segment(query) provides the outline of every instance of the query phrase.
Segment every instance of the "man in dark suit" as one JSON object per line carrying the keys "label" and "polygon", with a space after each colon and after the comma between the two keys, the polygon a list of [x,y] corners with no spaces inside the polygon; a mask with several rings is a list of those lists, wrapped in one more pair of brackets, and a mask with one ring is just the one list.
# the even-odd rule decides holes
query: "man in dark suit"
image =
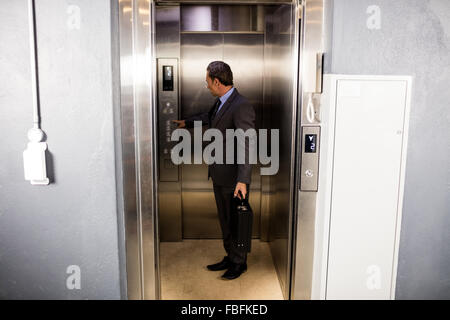
{"label": "man in dark suit", "polygon": [[209,112],[197,115],[184,120],[175,120],[179,128],[187,127],[191,129],[194,125],[194,121],[202,121],[202,124],[220,130],[224,138],[223,149],[223,164],[213,163],[208,166],[208,178],[212,177],[214,193],[223,237],[223,242],[227,255],[218,263],[206,266],[210,271],[227,270],[221,277],[227,279],[235,279],[247,270],[246,258],[248,254],[237,249],[231,231],[232,197],[240,197],[239,190],[244,198],[248,197],[249,187],[251,180],[251,165],[249,161],[249,141],[242,143],[237,147],[245,151],[245,163],[239,164],[236,158],[238,153],[235,148],[233,163],[229,165],[226,160],[226,145],[231,142],[226,140],[226,129],[241,129],[245,132],[249,129],[255,129],[255,111],[247,99],[241,95],[233,85],[233,75],[229,65],[221,61],[215,61],[208,64],[206,75],[206,84],[212,95],[218,97]]}

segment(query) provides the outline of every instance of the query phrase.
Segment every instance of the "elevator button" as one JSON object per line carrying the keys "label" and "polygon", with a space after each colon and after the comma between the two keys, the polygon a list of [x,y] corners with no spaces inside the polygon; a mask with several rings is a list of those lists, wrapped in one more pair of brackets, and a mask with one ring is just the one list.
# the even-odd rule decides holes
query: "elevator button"
{"label": "elevator button", "polygon": [[305,171],[305,175],[308,177],[312,177],[314,175],[312,170],[309,169]]}

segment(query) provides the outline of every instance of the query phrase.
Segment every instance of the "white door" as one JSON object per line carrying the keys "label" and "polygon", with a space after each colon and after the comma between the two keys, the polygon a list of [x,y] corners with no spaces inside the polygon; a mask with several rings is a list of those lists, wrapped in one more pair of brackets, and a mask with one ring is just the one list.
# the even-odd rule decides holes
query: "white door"
{"label": "white door", "polygon": [[336,116],[330,223],[330,231],[326,299],[390,299],[393,273],[398,211],[400,179],[405,111],[408,82],[400,80],[338,80],[337,87]]}

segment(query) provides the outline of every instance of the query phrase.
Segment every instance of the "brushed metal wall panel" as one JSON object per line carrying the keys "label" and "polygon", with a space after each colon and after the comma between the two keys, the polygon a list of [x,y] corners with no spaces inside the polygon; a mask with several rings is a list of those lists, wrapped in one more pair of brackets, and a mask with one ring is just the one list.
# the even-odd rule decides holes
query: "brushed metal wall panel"
{"label": "brushed metal wall panel", "polygon": [[223,58],[230,66],[233,72],[234,84],[241,94],[248,98],[254,108],[257,116],[256,123],[257,128],[261,127],[263,96],[263,87],[264,43],[264,36],[261,34],[224,34],[224,39]]}
{"label": "brushed metal wall panel", "polygon": [[[155,266],[159,261],[155,261],[157,246],[154,226],[156,217],[156,145],[155,141],[157,136],[156,129],[156,115],[151,107],[155,103],[154,84],[155,76],[152,62],[154,58],[153,53],[152,31],[153,17],[151,13],[152,2],[145,0],[134,0],[133,10],[134,38],[134,57],[140,62],[139,66],[136,65],[134,84],[135,98],[135,112],[137,159],[138,190],[139,194],[138,209],[140,214],[141,236],[143,299],[157,299],[159,295],[159,278],[157,274],[158,270]],[[142,76],[142,70],[148,70],[148,77]]]}
{"label": "brushed metal wall panel", "polygon": [[284,5],[276,9],[273,14],[266,17],[265,84],[264,90],[265,94],[264,100],[267,104],[270,127],[274,129],[279,129],[280,137],[279,149],[280,165],[278,173],[270,178],[270,199],[269,238],[271,250],[284,296],[288,300],[290,288],[291,258],[292,218],[294,177],[293,158],[295,130],[294,88],[295,84],[296,65],[293,56],[296,52],[295,43],[295,21],[294,6]]}
{"label": "brushed metal wall panel", "polygon": [[[181,92],[181,120],[196,114],[209,111],[215,99],[206,87],[206,68],[211,61],[223,59],[223,34],[181,34],[181,70],[180,74]],[[204,164],[183,164],[181,177],[182,203],[183,238],[221,238],[221,233],[211,180],[208,180],[208,166]],[[191,150],[193,153],[193,138]],[[194,129],[190,129],[192,134]]]}
{"label": "brushed metal wall panel", "polygon": [[131,61],[133,54],[132,41],[132,25],[130,21],[132,17],[132,0],[119,2],[120,45],[121,64],[120,68],[121,80],[121,103],[122,135],[123,178],[124,192],[124,203],[127,269],[127,289],[128,299],[141,299],[142,295],[140,253],[140,232],[138,215],[136,205],[136,181],[134,111],[133,73],[132,66],[122,61]]}
{"label": "brushed metal wall panel", "polygon": [[181,117],[184,119],[198,113],[209,111],[215,99],[206,87],[206,68],[211,61],[219,60],[223,59],[223,34],[181,34],[181,58],[180,62],[181,70],[180,74],[181,92]]}
{"label": "brushed metal wall panel", "polygon": [[236,5],[211,4],[207,5],[181,5],[181,32],[187,32],[263,32],[264,24],[264,7],[261,5]]}
{"label": "brushed metal wall panel", "polygon": [[221,232],[214,195],[212,191],[212,183],[210,190],[183,190],[182,194],[183,218],[183,238],[188,239],[196,238],[205,239],[222,239]]}
{"label": "brushed metal wall panel", "polygon": [[[128,299],[154,299],[159,297],[159,284],[155,259],[157,247],[154,229],[156,210],[155,197],[155,150],[154,137],[155,121],[153,111],[151,107],[154,103],[153,88],[152,46],[151,9],[153,3],[145,0],[119,1],[119,9],[121,70],[121,95],[123,164],[125,213],[127,261],[128,293]],[[149,73],[148,77],[142,76],[142,69]]]}
{"label": "brushed metal wall panel", "polygon": [[[296,235],[293,258],[296,263],[293,272],[291,291],[291,295],[292,299],[310,299],[312,296],[312,284],[314,256],[315,218],[315,214],[317,197],[317,191],[302,191],[298,192],[297,208]],[[303,39],[302,52],[299,58],[302,62],[301,66],[302,70],[299,76],[302,90],[298,95],[298,99],[302,102],[300,106],[301,113],[299,119],[303,128],[313,125],[305,118],[308,94],[307,96],[306,90],[315,90],[316,84],[316,74],[315,59],[309,59],[316,56],[318,52],[323,52],[323,43],[322,32],[324,21],[324,0],[307,0],[303,6]],[[300,180],[298,187],[306,182],[301,180],[308,179],[303,174],[307,168],[305,167],[306,163],[301,164],[299,160],[297,165],[299,168],[298,176]],[[298,150],[304,148],[301,138],[297,143]],[[317,96],[315,103],[316,106],[320,105],[320,96]],[[320,176],[320,172],[316,173]]]}
{"label": "brushed metal wall panel", "polygon": [[252,22],[251,18],[252,10],[252,6],[220,6],[218,14],[219,15],[218,24],[218,31],[252,31]]}
{"label": "brushed metal wall panel", "polygon": [[[180,6],[155,6],[156,33],[155,37],[156,47],[156,57],[158,61],[174,67],[174,92],[162,92],[162,79],[158,77],[158,102],[154,108],[158,114],[157,118],[158,136],[159,145],[158,146],[159,160],[157,166],[159,168],[158,185],[158,217],[159,235],[160,241],[182,241],[181,183],[179,177],[180,168],[172,164],[166,152],[176,143],[171,142],[167,142],[167,133],[171,131],[174,127],[169,120],[179,119],[180,115],[180,78],[179,74],[180,43]],[[172,110],[175,114],[163,114],[168,102],[170,102]],[[158,76],[162,74],[162,66],[157,62],[158,72]],[[163,169],[168,166],[170,169]]]}
{"label": "brushed metal wall panel", "polygon": [[181,31],[218,31],[218,7],[210,5],[185,5],[181,7]]}
{"label": "brushed metal wall panel", "polygon": [[169,241],[182,241],[182,218],[181,184],[177,182],[167,182],[158,184],[158,199],[159,221],[158,226],[159,228],[160,242]]}
{"label": "brushed metal wall panel", "polygon": [[157,58],[178,58],[180,49],[180,10],[179,6],[156,6],[155,11],[155,23],[156,21],[155,30],[156,52]]}

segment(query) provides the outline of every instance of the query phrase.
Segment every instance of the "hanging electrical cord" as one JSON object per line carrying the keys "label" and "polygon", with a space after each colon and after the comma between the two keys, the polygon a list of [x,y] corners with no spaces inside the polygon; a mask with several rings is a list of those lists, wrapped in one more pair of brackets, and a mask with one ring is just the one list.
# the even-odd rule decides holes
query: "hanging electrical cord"
{"label": "hanging electrical cord", "polygon": [[307,120],[311,123],[313,123],[315,118],[315,109],[313,101],[313,93],[309,93],[309,97],[308,100],[306,116],[307,116]]}
{"label": "hanging electrical cord", "polygon": [[49,179],[47,178],[46,163],[46,157],[47,143],[42,141],[44,137],[44,133],[40,127],[39,102],[38,74],[37,69],[37,56],[36,33],[35,28],[36,24],[35,13],[35,5],[34,0],[28,0],[29,35],[30,52],[31,80],[33,114],[33,127],[29,130],[27,135],[29,140],[27,148],[23,153],[25,179],[30,181],[31,184],[36,185],[45,185],[49,184]]}
{"label": "hanging electrical cord", "polygon": [[33,128],[38,129],[40,124],[39,111],[38,83],[37,69],[36,58],[36,46],[35,21],[35,13],[34,0],[28,0],[28,7],[29,29],[29,37],[30,53],[31,79],[32,96],[33,112]]}

